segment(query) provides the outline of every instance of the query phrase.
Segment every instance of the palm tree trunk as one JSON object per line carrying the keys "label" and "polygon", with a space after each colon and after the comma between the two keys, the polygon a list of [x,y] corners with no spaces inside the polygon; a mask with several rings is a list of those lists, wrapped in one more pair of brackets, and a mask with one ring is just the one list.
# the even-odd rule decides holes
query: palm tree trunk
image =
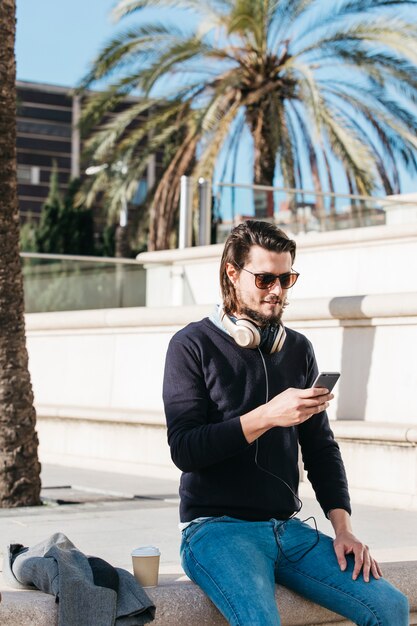
{"label": "palm tree trunk", "polygon": [[[268,141],[269,131],[267,123],[268,116],[266,116],[259,105],[247,105],[246,116],[254,144],[254,184],[258,185],[273,186],[276,162],[276,152],[271,146],[271,142]],[[261,218],[273,218],[274,214],[274,209],[273,192],[269,191],[255,190],[254,194],[255,208],[255,216]]]}
{"label": "palm tree trunk", "polygon": [[19,252],[19,218],[17,202],[16,159],[16,105],[14,44],[15,40],[15,0],[1,0],[0,5],[0,212],[0,507],[40,505],[40,466],[37,454],[38,440],[35,428],[36,417],[29,371],[25,337],[23,283]]}

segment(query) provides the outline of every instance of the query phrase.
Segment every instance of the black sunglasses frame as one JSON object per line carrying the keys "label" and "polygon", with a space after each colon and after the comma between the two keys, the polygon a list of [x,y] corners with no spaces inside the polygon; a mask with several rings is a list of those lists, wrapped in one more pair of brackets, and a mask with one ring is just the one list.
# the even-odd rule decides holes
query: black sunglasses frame
{"label": "black sunglasses frame", "polygon": [[[236,264],[237,267],[241,270],[243,270],[253,275],[255,279],[255,286],[259,289],[264,290],[269,289],[279,280],[282,289],[288,289],[292,288],[297,281],[300,274],[293,270],[282,274],[276,275],[272,273],[263,272],[255,273],[247,269]],[[288,287],[283,286],[283,281],[290,276],[295,277],[293,283]],[[273,278],[264,282],[262,282],[268,276]],[[258,283],[259,279],[261,282],[261,287]]]}

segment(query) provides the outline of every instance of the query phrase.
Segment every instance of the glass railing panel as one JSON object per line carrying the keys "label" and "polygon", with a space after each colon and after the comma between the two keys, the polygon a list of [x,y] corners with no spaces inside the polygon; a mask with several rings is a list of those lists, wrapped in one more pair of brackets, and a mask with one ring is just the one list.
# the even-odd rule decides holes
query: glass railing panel
{"label": "glass railing panel", "polygon": [[22,262],[26,313],[110,308],[146,306],[146,273],[142,265],[134,261],[91,257],[75,257],[59,255],[47,255],[22,253]]}

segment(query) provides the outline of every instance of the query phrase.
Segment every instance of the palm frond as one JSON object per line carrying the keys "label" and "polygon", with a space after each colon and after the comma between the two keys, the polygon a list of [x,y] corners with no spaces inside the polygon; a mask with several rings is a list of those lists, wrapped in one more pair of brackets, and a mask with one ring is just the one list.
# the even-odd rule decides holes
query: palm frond
{"label": "palm frond", "polygon": [[179,146],[171,162],[165,171],[156,189],[151,207],[150,220],[149,245],[149,249],[164,249],[166,245],[173,227],[174,218],[178,209],[179,197],[179,183],[181,176],[189,172],[190,168],[195,156],[195,152],[199,137],[196,133],[194,129],[190,129],[185,138]]}
{"label": "palm frond", "polygon": [[324,50],[328,47],[336,54],[341,50],[344,51],[345,55],[354,50],[356,45],[364,43],[378,45],[390,49],[406,58],[410,59],[412,63],[416,63],[417,55],[415,48],[415,39],[417,35],[417,23],[413,24],[397,18],[389,20],[385,18],[380,18],[367,22],[363,21],[342,29],[340,28],[333,33],[317,39],[302,49],[297,51],[297,56],[305,55],[317,49]]}
{"label": "palm frond", "polygon": [[[395,84],[395,90],[400,89],[402,84],[405,83],[409,86],[409,96],[415,98],[417,91],[417,77],[416,66],[397,55],[380,52],[370,52],[368,48],[364,48],[357,45],[355,49],[345,53],[341,46],[338,46],[337,54],[346,66],[350,66],[358,74],[362,74],[376,80],[383,88],[388,82],[390,85]],[[334,50],[325,50],[329,57],[334,60]],[[321,58],[325,58],[324,54]]]}
{"label": "palm frond", "polygon": [[203,42],[198,37],[191,37],[193,38],[181,41],[176,41],[171,45],[165,45],[163,53],[158,55],[150,66],[142,70],[140,80],[140,85],[146,93],[149,93],[159,78],[170,74],[175,67],[176,73],[181,72],[186,73],[188,69],[186,65],[187,61],[192,60],[195,64],[201,58],[205,56],[217,56],[217,58],[225,58],[226,54],[222,52],[217,55],[213,47]]}
{"label": "palm frond", "polygon": [[358,191],[363,195],[371,194],[375,186],[375,171],[372,156],[369,147],[346,121],[333,114],[328,109],[323,108],[321,113],[322,119],[322,127],[334,154],[340,159],[347,171],[351,172],[356,182]]}
{"label": "palm frond", "polygon": [[[221,110],[223,110],[223,114],[217,118],[217,122],[211,133],[211,137],[206,148],[201,156],[195,169],[194,174],[197,179],[201,177],[212,179],[214,166],[218,155],[230,130],[230,128],[237,114],[240,107],[240,102],[230,93],[221,104]],[[201,127],[204,128],[205,119],[203,119]],[[208,112],[211,113],[211,106]]]}
{"label": "palm frond", "polygon": [[203,3],[198,0],[120,0],[111,12],[114,21],[119,21],[124,17],[140,11],[142,9],[164,7],[170,9],[181,9],[193,11],[208,17],[217,17],[222,8],[225,13],[233,7],[233,2],[226,0],[207,0]]}
{"label": "palm frond", "polygon": [[[317,36],[316,31],[326,33],[330,30],[345,30],[346,24],[353,21],[363,23],[376,22],[373,13],[380,12],[386,20],[395,19],[398,15],[398,10],[405,6],[415,5],[417,0],[375,0],[354,0],[350,2],[326,3],[325,7],[327,8],[324,14],[320,10],[311,15],[309,22],[309,28],[300,33],[298,38],[298,44],[304,40]],[[386,9],[382,14],[381,9]]]}
{"label": "palm frond", "polygon": [[[305,151],[308,156],[310,165],[310,171],[313,172],[313,169],[316,173],[316,179],[320,179],[320,175],[319,171],[317,154],[314,145],[310,132],[305,121],[300,113],[292,103],[291,109],[296,119],[299,130],[299,134],[302,142],[304,146]],[[293,131],[294,136],[296,131]],[[321,188],[321,181],[320,186]]]}
{"label": "palm frond", "polygon": [[144,139],[149,140],[149,136],[160,126],[165,124],[184,108],[183,103],[172,104],[168,107],[155,107],[151,117],[141,123],[138,128],[132,130],[126,134],[126,128],[131,124],[133,120],[137,121],[136,116],[132,117],[126,113],[131,113],[130,109],[114,119],[101,131],[96,133],[90,140],[86,142],[86,152],[91,155],[94,161],[100,162],[113,160],[112,155],[115,149],[123,151],[131,145],[138,145]]}
{"label": "palm frond", "polygon": [[236,0],[228,22],[228,35],[239,34],[253,49],[258,51],[261,56],[266,53],[267,45],[267,35],[270,16],[268,14],[268,3],[264,0]]}
{"label": "palm frond", "polygon": [[[238,150],[237,132],[247,125],[254,143],[254,175],[257,181],[272,183],[276,168],[287,185],[301,184],[306,175],[312,176],[316,189],[321,189],[324,180],[332,190],[336,184],[336,178],[331,170],[334,163],[342,164],[350,190],[368,194],[381,183],[387,191],[398,189],[399,165],[415,172],[417,163],[416,116],[417,88],[417,23],[403,10],[417,3],[404,0],[339,0],[333,3],[316,0],[204,0],[119,0],[113,14],[119,19],[136,12],[141,19],[140,27],[126,29],[105,45],[82,85],[92,85],[96,80],[111,79],[111,86],[107,93],[87,101],[82,120],[88,129],[100,124],[95,137],[88,141],[87,150],[97,162],[116,163],[120,160],[129,163],[129,173],[122,181],[116,178],[105,193],[115,208],[122,194],[131,193],[151,154],[163,150],[165,141],[172,145],[172,160],[166,164],[156,189],[150,224],[151,246],[165,245],[176,211],[179,189],[178,175],[194,167],[195,151],[202,154],[194,172],[210,175],[222,148],[235,156]],[[204,26],[192,25],[187,30],[181,22],[182,12],[167,11],[167,20],[162,24],[147,23],[144,9],[151,8],[182,9],[204,18]],[[91,184],[91,193],[111,181],[111,166]],[[116,112],[123,99],[137,92],[144,101],[132,102],[129,111]]]}
{"label": "palm frond", "polygon": [[85,136],[91,131],[93,127],[100,123],[107,113],[112,112],[121,102],[125,101],[126,97],[130,94],[133,88],[131,81],[126,81],[126,84],[119,83],[109,87],[106,91],[100,92],[80,92],[82,95],[82,107],[80,119],[78,124],[83,136]]}
{"label": "palm frond", "polygon": [[[347,89],[342,93],[330,88],[328,90],[334,97],[339,99],[339,106],[345,110],[347,102],[356,116],[362,115],[366,122],[377,132],[383,145],[390,149],[388,150],[397,152],[400,160],[415,149],[415,128],[417,128],[417,118],[411,111],[407,110],[397,102],[384,98],[377,93],[373,94],[373,98],[364,99],[364,91],[357,87],[351,91],[357,92],[354,96]],[[404,163],[408,166],[412,161],[407,157]],[[367,127],[362,126],[364,133]]]}
{"label": "palm frond", "polygon": [[292,57],[287,63],[293,73],[296,74],[299,91],[298,99],[306,102],[310,111],[312,112],[312,116],[319,129],[319,126],[320,112],[322,104],[322,98],[318,84],[312,71],[309,66],[303,63],[295,57]]}
{"label": "palm frond", "polygon": [[[139,146],[133,142],[124,145],[118,144],[112,154],[112,159],[108,166],[96,176],[87,178],[79,195],[79,200],[91,207],[98,194],[104,193],[104,201],[110,221],[114,221],[119,213],[122,199],[131,200],[136,191],[138,182],[146,171],[148,160],[157,150],[162,150],[179,129],[176,122],[162,128],[151,136],[146,144]],[[120,175],[113,166],[120,162],[129,163],[129,167],[124,175]]]}
{"label": "palm frond", "polygon": [[93,62],[90,70],[80,82],[80,88],[84,89],[97,81],[109,76],[115,71],[128,67],[132,61],[144,63],[158,54],[168,45],[190,36],[181,29],[160,24],[152,24],[129,29],[118,33],[118,35],[107,42]]}
{"label": "palm frond", "polygon": [[[137,103],[134,103],[124,111],[121,112],[104,124],[92,135],[85,141],[85,152],[91,155],[97,150],[105,154],[114,143],[126,130],[132,122],[137,121],[142,115],[146,116],[142,123],[146,123],[146,118],[157,105],[157,101],[149,100],[143,100]],[[101,159],[102,157],[95,155],[94,158]],[[101,93],[100,98],[98,105],[101,105]],[[83,122],[84,118],[80,121]]]}
{"label": "palm frond", "polygon": [[351,0],[346,2],[339,7],[333,7],[332,10],[333,18],[344,18],[349,15],[358,13],[362,14],[365,12],[378,11],[382,8],[395,8],[397,9],[404,6],[417,5],[417,0]]}
{"label": "palm frond", "polygon": [[[384,159],[393,153],[389,150],[389,139],[386,134],[382,131],[381,127],[371,123],[370,128],[375,128],[384,152],[383,156],[371,137],[370,133],[363,129],[363,125],[360,125],[354,115],[347,114],[344,108],[338,107],[338,114],[348,120],[351,127],[355,128],[357,133],[361,135],[366,142],[367,146],[369,146],[372,159],[386,194],[394,194],[393,185],[388,174],[388,170],[384,164]],[[394,178],[398,179],[398,171],[395,162],[391,162],[390,175],[394,174]],[[371,117],[367,118],[371,122],[373,121]]]}
{"label": "palm frond", "polygon": [[273,42],[279,42],[283,39],[287,38],[289,34],[290,26],[295,23],[302,15],[306,13],[317,4],[317,0],[276,0],[271,2],[269,7],[270,21],[271,26],[270,27],[272,33],[270,41],[272,47]]}

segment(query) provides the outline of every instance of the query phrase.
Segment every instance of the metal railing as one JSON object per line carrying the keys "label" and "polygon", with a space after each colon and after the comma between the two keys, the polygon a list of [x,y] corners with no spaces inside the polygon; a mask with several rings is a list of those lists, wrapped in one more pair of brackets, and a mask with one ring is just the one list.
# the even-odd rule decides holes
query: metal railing
{"label": "metal railing", "polygon": [[25,304],[26,313],[95,309],[146,306],[146,271],[136,260],[100,257],[31,253],[21,252],[24,282]]}
{"label": "metal railing", "polygon": [[[414,199],[405,199],[399,196],[380,197],[328,192],[320,192],[304,189],[221,182],[215,183],[210,195],[208,181],[201,178],[195,186],[191,178],[183,177],[181,202],[183,209],[181,225],[188,218],[188,238],[184,246],[184,237],[180,247],[191,246],[190,219],[185,209],[192,210],[194,192],[198,194],[199,235],[196,239],[200,245],[223,242],[233,226],[245,219],[252,218],[272,221],[292,235],[297,235],[301,233],[318,232],[390,224],[417,222],[417,193]],[[208,232],[207,223],[208,215],[211,220],[211,233]]]}
{"label": "metal railing", "polygon": [[389,197],[374,197],[344,193],[318,192],[311,190],[255,185],[247,185],[219,182],[214,188],[214,217],[218,221],[216,241],[222,241],[234,225],[243,219],[250,217],[270,220],[290,233],[296,235],[302,233],[331,231],[350,228],[359,228],[378,225],[417,222],[417,193],[415,200],[409,200],[394,196]]}

